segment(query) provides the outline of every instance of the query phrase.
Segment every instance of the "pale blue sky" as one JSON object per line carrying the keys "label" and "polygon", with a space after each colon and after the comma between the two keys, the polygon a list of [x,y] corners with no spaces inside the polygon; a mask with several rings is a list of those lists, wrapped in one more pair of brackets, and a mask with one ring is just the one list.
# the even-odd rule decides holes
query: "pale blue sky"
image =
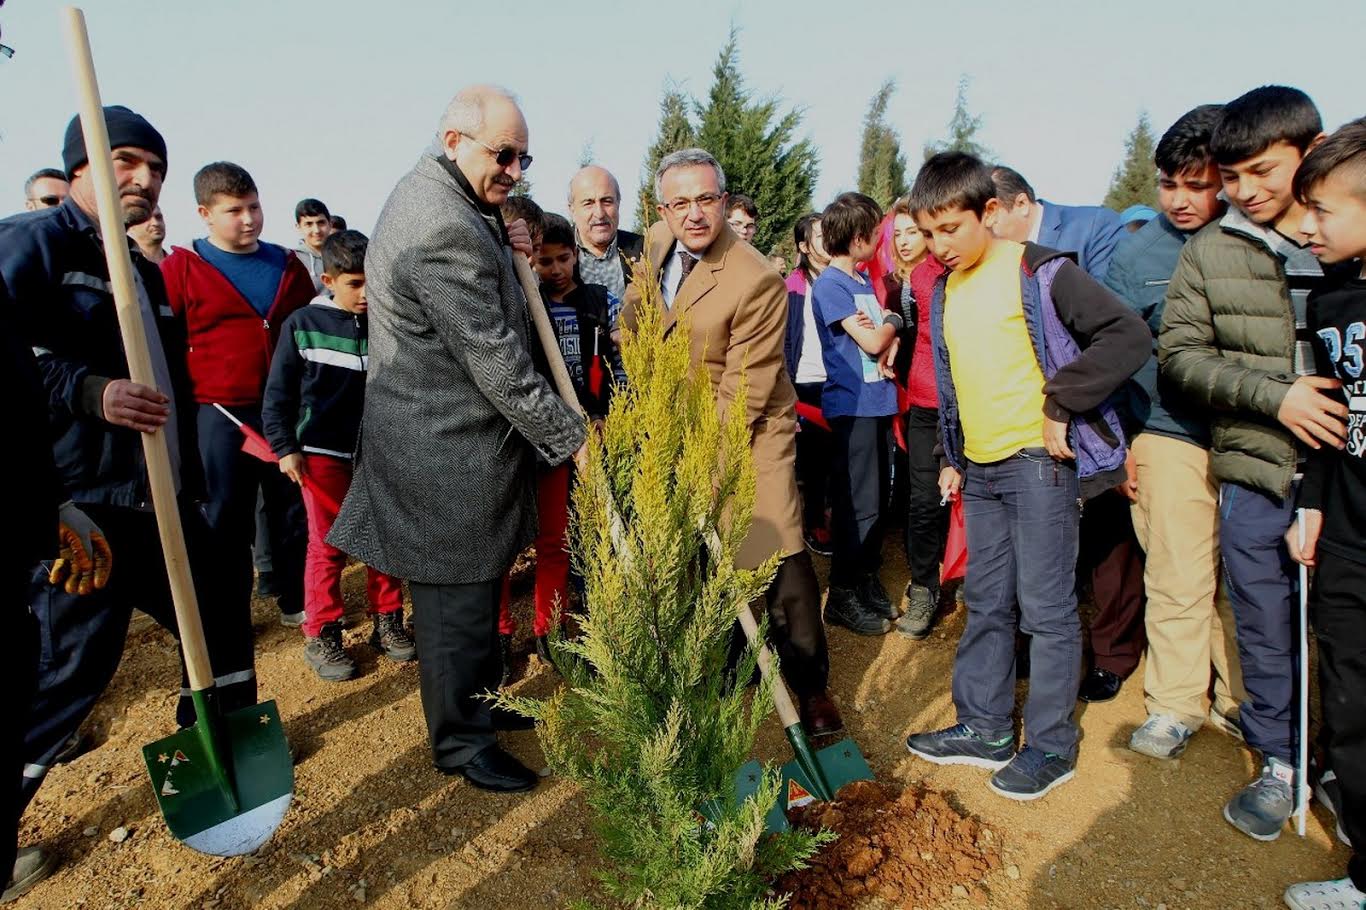
{"label": "pale blue sky", "polygon": [[[173,243],[203,234],[192,204],[191,177],[208,160],[230,159],[250,169],[262,191],[267,238],[293,246],[292,207],[301,196],[318,196],[358,228],[369,232],[388,192],[427,144],[446,101],[462,84],[501,82],[520,96],[530,125],[533,196],[549,209],[563,211],[565,188],[585,145],[620,178],[631,202],[645,148],[654,136],[662,87],[671,80],[698,96],[707,92],[713,62],[733,22],[740,30],[741,66],[752,91],[777,94],[807,112],[802,128],[822,155],[816,206],[854,184],[861,121],[871,94],[889,76],[901,85],[890,111],[913,165],[925,140],[943,135],[960,72],[972,76],[971,104],[985,118],[983,140],[1048,198],[1067,203],[1099,202],[1140,109],[1148,109],[1157,133],[1195,104],[1226,100],[1256,85],[1277,81],[1303,88],[1316,99],[1330,128],[1366,112],[1361,63],[1366,1],[1328,0],[1294,6],[1284,0],[1089,2],[1028,2],[823,4],[800,0],[697,0],[691,3],[455,2],[334,0],[89,0],[85,5],[105,103],[122,103],[148,116],[168,138],[170,170],[162,201]],[[0,64],[0,214],[22,207],[22,180],[39,166],[59,166],[62,131],[76,104],[60,30],[59,3],[50,0],[9,0],[0,10],[3,40],[18,52]]]}

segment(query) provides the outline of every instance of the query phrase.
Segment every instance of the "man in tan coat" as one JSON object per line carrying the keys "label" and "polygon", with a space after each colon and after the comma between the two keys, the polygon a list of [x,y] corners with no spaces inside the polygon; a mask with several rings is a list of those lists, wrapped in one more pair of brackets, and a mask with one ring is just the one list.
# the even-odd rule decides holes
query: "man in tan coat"
{"label": "man in tan coat", "polygon": [[[762,255],[738,238],[726,222],[725,176],[717,160],[705,150],[693,148],[664,157],[655,174],[655,192],[662,221],[652,226],[645,240],[663,293],[665,334],[686,318],[694,360],[708,371],[723,415],[733,403],[743,371],[748,381],[746,408],[757,475],[752,527],[737,559],[741,567],[754,568],[776,552],[783,557],[767,596],[770,635],[781,658],[783,674],[798,697],[803,724],[811,736],[835,734],[843,727],[839,713],[827,695],[828,652],[820,614],[820,590],[803,539],[795,471],[796,396],[783,362],[788,299],[783,280]],[[633,329],[640,295],[633,286],[628,289],[622,324]]]}

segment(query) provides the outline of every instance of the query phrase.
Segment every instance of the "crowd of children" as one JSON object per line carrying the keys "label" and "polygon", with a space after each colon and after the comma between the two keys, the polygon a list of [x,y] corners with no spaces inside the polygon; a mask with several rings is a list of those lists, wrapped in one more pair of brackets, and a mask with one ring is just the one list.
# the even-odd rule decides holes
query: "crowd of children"
{"label": "crowd of children", "polygon": [[[1146,719],[1130,736],[1129,748],[1154,758],[1175,758],[1206,723],[1244,741],[1261,756],[1259,775],[1228,797],[1223,817],[1255,840],[1276,839],[1308,790],[1299,776],[1297,562],[1314,570],[1311,625],[1317,640],[1323,713],[1315,791],[1335,813],[1343,842],[1366,841],[1366,428],[1366,118],[1326,136],[1315,104],[1299,90],[1270,85],[1184,114],[1160,137],[1154,158],[1159,212],[1133,212],[1130,231],[1102,250],[1053,249],[1029,239],[1033,189],[1015,172],[957,151],[933,155],[886,214],[871,197],[847,192],[795,224],[785,355],[799,401],[798,465],[807,548],[830,559],[825,619],[859,634],[926,638],[953,591],[940,580],[951,507],[961,509],[969,560],[959,595],[967,610],[951,679],[955,723],[908,736],[907,749],[925,761],[988,768],[990,789],[1012,800],[1036,800],[1077,774],[1076,701],[1110,698],[1143,654]],[[252,549],[268,548],[283,621],[302,626],[304,660],[325,681],[354,678],[357,666],[344,648],[341,576],[347,557],[325,539],[350,483],[368,367],[364,234],[338,229],[322,201],[304,198],[294,211],[301,241],[294,252],[260,240],[261,204],[249,173],[220,161],[199,169],[193,184],[206,235],[161,261],[170,313],[183,323],[208,508],[229,599],[249,600]],[[521,196],[504,205],[505,222],[525,221],[533,239],[532,261],[566,367],[589,420],[604,419],[613,386],[626,381],[617,347],[618,294],[582,278],[575,226]],[[534,635],[540,655],[573,587],[567,549],[571,467],[539,468]],[[370,570],[371,646],[396,662],[414,658],[399,579]],[[1347,879],[1292,886],[1285,898],[1291,908],[1366,907],[1366,860],[1354,853]],[[1095,563],[1141,557],[1137,612],[1106,593]],[[884,526],[902,525],[909,583],[895,600],[881,583]],[[750,240],[761,215],[751,199],[735,196],[727,212],[732,231]],[[240,424],[263,430],[279,466],[243,453]],[[1099,608],[1088,652],[1077,594],[1090,581]],[[1016,677],[1028,677],[1020,742],[1013,731]],[[506,668],[515,630],[505,589],[501,623]],[[268,533],[256,539],[258,490]],[[1114,555],[1129,537],[1137,555]]]}

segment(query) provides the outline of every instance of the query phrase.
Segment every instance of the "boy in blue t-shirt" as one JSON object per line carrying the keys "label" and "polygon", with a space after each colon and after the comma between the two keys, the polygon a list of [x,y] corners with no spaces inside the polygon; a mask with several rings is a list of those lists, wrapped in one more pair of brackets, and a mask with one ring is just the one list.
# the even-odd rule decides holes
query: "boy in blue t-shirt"
{"label": "boy in blue t-shirt", "polygon": [[873,199],[858,193],[843,193],[821,213],[824,243],[831,261],[813,285],[812,297],[826,374],[820,406],[832,429],[833,453],[830,479],[833,553],[825,618],[864,635],[886,634],[897,613],[877,575],[881,560],[880,507],[888,499],[890,418],[897,412],[896,391],[885,356],[898,328],[892,315],[882,310],[867,279],[855,270],[854,263],[872,258],[883,213]]}

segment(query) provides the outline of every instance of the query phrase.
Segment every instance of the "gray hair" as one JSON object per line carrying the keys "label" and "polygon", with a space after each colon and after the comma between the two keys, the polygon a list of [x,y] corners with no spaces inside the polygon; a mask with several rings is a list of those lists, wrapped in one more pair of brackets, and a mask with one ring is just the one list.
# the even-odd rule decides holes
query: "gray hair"
{"label": "gray hair", "polygon": [[618,179],[609,171],[600,165],[590,163],[581,167],[570,179],[568,193],[568,205],[572,208],[575,204],[574,184],[583,172],[590,169],[602,170],[612,182],[617,202],[621,203],[621,189]]}
{"label": "gray hair", "polygon": [[467,87],[456,94],[448,104],[440,120],[436,138],[439,146],[446,132],[454,131],[464,135],[473,135],[481,131],[484,125],[487,102],[492,98],[502,98],[518,105],[518,98],[507,89],[496,85],[482,84]]}
{"label": "gray hair", "polygon": [[662,196],[661,185],[663,176],[669,171],[676,168],[699,166],[709,166],[713,168],[717,177],[719,192],[726,193],[726,179],[723,169],[715,157],[704,149],[693,147],[673,152],[663,158],[656,169],[654,177],[654,191],[657,199]]}

